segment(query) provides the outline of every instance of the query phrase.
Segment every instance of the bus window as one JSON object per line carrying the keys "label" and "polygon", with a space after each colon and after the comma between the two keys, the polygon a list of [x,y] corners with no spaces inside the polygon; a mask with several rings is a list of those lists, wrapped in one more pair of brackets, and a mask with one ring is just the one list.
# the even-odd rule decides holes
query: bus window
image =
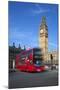
{"label": "bus window", "polygon": [[34,61],[30,60],[30,64],[33,64],[33,62]]}
{"label": "bus window", "polygon": [[35,66],[42,66],[43,64],[42,60],[36,60],[34,63]]}
{"label": "bus window", "polygon": [[19,60],[19,64],[18,62],[19,65],[24,65],[25,63],[25,61],[23,60]]}

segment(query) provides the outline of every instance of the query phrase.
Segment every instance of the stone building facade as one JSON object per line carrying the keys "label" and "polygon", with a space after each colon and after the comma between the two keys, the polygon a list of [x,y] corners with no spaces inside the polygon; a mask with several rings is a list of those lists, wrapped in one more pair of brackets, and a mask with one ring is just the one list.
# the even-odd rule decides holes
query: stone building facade
{"label": "stone building facade", "polygon": [[39,31],[39,46],[42,50],[43,55],[44,63],[51,64],[51,55],[52,57],[52,63],[54,64],[58,64],[58,51],[56,50],[54,50],[50,52],[48,50],[48,27],[46,23],[46,17],[43,16],[42,19]]}
{"label": "stone building facade", "polygon": [[20,53],[20,52],[25,50],[25,46],[24,45],[24,49],[21,49],[21,48],[19,43],[19,47],[15,47],[15,43],[13,43],[13,46],[9,46],[9,70],[14,70],[15,68],[16,56],[16,55]]}

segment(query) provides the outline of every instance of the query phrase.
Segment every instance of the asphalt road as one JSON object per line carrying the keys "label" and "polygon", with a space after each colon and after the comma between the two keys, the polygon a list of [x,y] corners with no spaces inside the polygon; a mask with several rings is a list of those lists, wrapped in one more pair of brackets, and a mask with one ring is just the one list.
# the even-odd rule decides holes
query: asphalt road
{"label": "asphalt road", "polygon": [[22,88],[31,87],[35,87],[48,86],[54,86],[58,85],[58,72],[59,71],[55,70],[50,71],[52,70],[49,71],[37,73],[33,73],[23,72],[13,72],[9,74],[9,88]]}

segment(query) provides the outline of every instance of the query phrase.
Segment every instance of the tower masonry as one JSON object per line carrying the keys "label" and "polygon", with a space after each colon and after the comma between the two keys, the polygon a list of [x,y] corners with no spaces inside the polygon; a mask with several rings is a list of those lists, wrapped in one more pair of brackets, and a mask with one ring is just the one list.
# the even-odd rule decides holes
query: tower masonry
{"label": "tower masonry", "polygon": [[48,27],[46,23],[46,17],[43,16],[42,19],[39,31],[39,47],[42,49],[43,55],[44,60],[46,60],[46,58],[48,51]]}

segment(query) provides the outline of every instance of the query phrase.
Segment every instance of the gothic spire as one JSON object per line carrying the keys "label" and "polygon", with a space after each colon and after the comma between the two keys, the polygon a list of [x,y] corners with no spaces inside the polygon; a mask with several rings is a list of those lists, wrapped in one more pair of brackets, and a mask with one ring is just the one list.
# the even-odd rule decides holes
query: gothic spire
{"label": "gothic spire", "polygon": [[21,49],[20,43],[18,48]]}
{"label": "gothic spire", "polygon": [[40,27],[40,30],[45,28],[47,31],[48,29],[46,22],[46,17],[44,16],[43,15]]}
{"label": "gothic spire", "polygon": [[44,15],[42,18],[42,24],[45,25],[46,25],[46,17]]}
{"label": "gothic spire", "polygon": [[13,46],[15,49],[15,43],[13,41]]}
{"label": "gothic spire", "polygon": [[25,44],[24,46],[24,50],[26,50]]}

